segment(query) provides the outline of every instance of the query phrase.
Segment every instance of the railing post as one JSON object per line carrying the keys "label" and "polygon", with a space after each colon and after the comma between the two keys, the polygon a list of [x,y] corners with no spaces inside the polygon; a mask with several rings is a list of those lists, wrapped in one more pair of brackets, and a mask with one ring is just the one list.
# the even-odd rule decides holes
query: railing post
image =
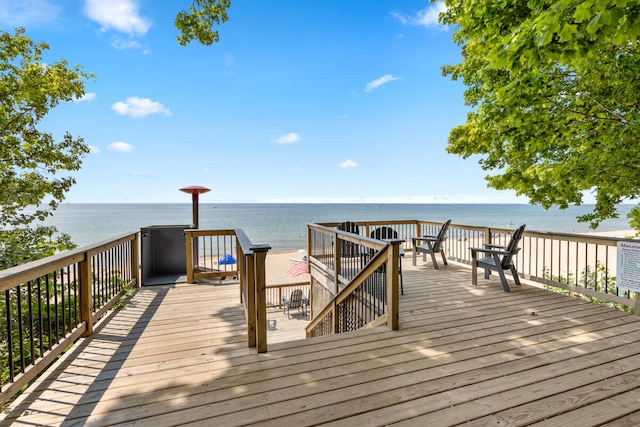
{"label": "railing post", "polygon": [[135,281],[135,288],[140,287],[140,280],[139,257],[139,246],[140,242],[139,233],[136,233],[134,239],[130,242],[131,248],[131,271],[132,277]]}
{"label": "railing post", "polygon": [[257,342],[256,344],[258,353],[263,353],[267,351],[267,330],[266,307],[266,257],[268,250],[272,248],[268,245],[259,245],[250,247],[254,254],[255,274],[255,302],[256,334]]}
{"label": "railing post", "polygon": [[246,273],[244,285],[246,286],[246,305],[247,325],[248,347],[257,347],[256,326],[256,302],[255,271],[254,254],[251,252],[245,255],[245,261],[244,259]]}
{"label": "railing post", "polygon": [[93,331],[92,294],[92,284],[91,261],[91,257],[89,253],[85,252],[85,258],[79,263],[80,273],[80,305],[79,309],[80,313],[80,320],[85,323],[86,327],[85,331],[82,335],[82,337],[86,337],[92,335]]}
{"label": "railing post", "polygon": [[399,330],[399,264],[400,260],[399,251],[400,245],[403,240],[394,240],[390,242],[390,249],[388,252],[387,267],[387,282],[390,286],[387,286],[387,298],[388,324],[391,330]]}
{"label": "railing post", "polygon": [[238,277],[240,298],[240,303],[243,303],[243,296],[244,284],[246,284],[246,268],[245,257],[239,240],[236,236],[236,256],[238,273]]}
{"label": "railing post", "polygon": [[415,232],[415,237],[421,237],[421,225],[419,221],[416,221]]}
{"label": "railing post", "polygon": [[193,283],[194,279],[193,251],[193,233],[189,230],[185,230],[186,257],[186,263],[187,283]]}
{"label": "railing post", "polygon": [[341,256],[340,243],[338,233],[334,233],[333,237],[334,241],[334,285],[337,293],[337,291],[339,280],[339,276],[341,273],[341,267],[340,260]]}
{"label": "railing post", "polygon": [[492,233],[491,228],[486,228],[485,233],[484,240],[484,244],[492,244]]}

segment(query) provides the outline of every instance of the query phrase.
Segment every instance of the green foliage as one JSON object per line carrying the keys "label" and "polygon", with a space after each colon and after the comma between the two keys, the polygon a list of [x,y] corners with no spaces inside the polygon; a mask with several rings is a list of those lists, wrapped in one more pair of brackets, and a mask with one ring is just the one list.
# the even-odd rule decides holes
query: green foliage
{"label": "green foliage", "polygon": [[56,141],[51,134],[39,130],[38,125],[50,110],[62,102],[71,101],[84,95],[84,80],[92,76],[84,73],[78,65],[70,69],[65,60],[43,64],[42,53],[49,48],[46,43],[35,43],[24,35],[24,29],[17,29],[14,34],[0,31],[0,222],[0,270],[5,268],[48,255],[58,250],[69,248],[70,242],[67,235],[54,240],[55,228],[33,225],[49,216],[76,180],[71,177],[60,176],[60,171],[74,171],[80,169],[82,158],[90,151],[81,138],[74,139],[68,132],[61,141]]}
{"label": "green foliage", "polygon": [[[543,278],[552,281],[567,285],[572,285],[596,291],[600,293],[621,296],[619,292],[624,292],[616,287],[616,276],[609,276],[607,268],[598,261],[595,267],[587,266],[576,278],[573,273],[569,273],[565,276],[560,275],[556,276],[551,275],[548,268],[544,268]],[[629,291],[625,291],[630,302],[626,305],[612,302],[602,299],[580,294],[576,295],[580,298],[588,301],[631,313],[635,312],[634,304],[635,298],[631,298]],[[550,285],[545,287],[546,289],[567,295],[573,295],[574,293],[568,290],[554,287]]]}
{"label": "green foliage", "polygon": [[217,30],[213,30],[214,24],[220,25],[228,20],[227,10],[230,6],[231,0],[193,0],[193,5],[188,7],[188,11],[183,10],[177,14],[175,21],[176,28],[180,30],[181,34],[177,38],[180,45],[185,46],[195,39],[202,44],[207,46],[219,41],[219,35]]}
{"label": "green foliage", "polygon": [[489,186],[498,189],[511,189],[543,207],[581,205],[584,192],[594,192],[596,203],[594,211],[578,218],[595,228],[604,219],[617,217],[616,204],[640,197],[640,80],[637,76],[640,65],[640,0],[511,0],[496,2],[445,0],[447,8],[441,22],[455,26],[454,39],[462,48],[463,61],[457,65],[443,67],[443,73],[455,80],[461,79],[467,87],[465,101],[472,109],[468,114],[466,123],[451,130],[448,151],[466,158],[479,154],[481,167],[494,173],[486,177]]}
{"label": "green foliage", "polygon": [[[58,342],[73,331],[80,324],[79,291],[79,285],[74,273],[67,271],[65,276],[58,273],[47,275],[37,280],[9,291],[9,304],[6,297],[0,298],[0,334],[0,385],[9,382],[10,363],[16,373],[20,370],[23,357],[26,368],[45,353],[55,347]],[[105,273],[104,277],[93,274],[92,281],[94,287],[93,302],[93,310],[98,311],[117,294],[124,290],[124,296],[114,307],[122,308],[125,303],[122,299],[130,297],[133,293],[132,289],[127,288],[128,280],[124,278],[121,272],[114,269]],[[9,355],[9,337],[11,337],[11,361]],[[11,329],[6,328],[8,317],[11,321]]]}
{"label": "green foliage", "polygon": [[[26,368],[74,329],[78,323],[77,282],[61,284],[53,276],[49,276],[48,280],[42,279],[38,285],[22,286],[11,291],[8,309],[6,298],[0,299],[0,325],[7,325],[7,315],[11,319],[12,329],[1,328],[0,332],[0,379],[4,385],[9,381],[9,366],[11,362],[15,373],[19,373],[22,357]],[[12,357],[9,361],[9,333],[11,337],[11,343]]]}

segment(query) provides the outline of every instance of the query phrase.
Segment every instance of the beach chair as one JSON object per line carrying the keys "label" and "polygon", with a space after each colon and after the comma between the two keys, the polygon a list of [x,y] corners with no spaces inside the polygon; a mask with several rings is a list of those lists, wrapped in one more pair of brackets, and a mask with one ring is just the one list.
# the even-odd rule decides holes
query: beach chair
{"label": "beach chair", "polygon": [[437,235],[423,235],[420,237],[413,237],[412,240],[413,245],[412,264],[414,267],[416,264],[416,260],[418,253],[423,253],[423,261],[426,261],[426,254],[430,254],[434,269],[438,270],[439,268],[436,259],[435,254],[440,252],[444,265],[448,265],[444,250],[444,242],[447,238],[446,234],[452,219],[448,219],[441,227]]}
{"label": "beach chair", "polygon": [[[389,227],[380,227],[373,230],[370,234],[370,238],[381,240],[398,240],[398,235],[396,231]],[[399,257],[400,255],[399,264],[399,269],[400,287],[401,293],[403,296],[403,290],[402,267],[402,259],[405,253],[404,249],[401,245],[399,249]],[[374,254],[370,254],[371,257]]]}
{"label": "beach chair", "polygon": [[292,291],[290,298],[283,297],[282,301],[284,313],[286,313],[289,319],[290,317],[290,312],[291,308],[296,308],[300,310],[306,316],[306,305],[308,300],[305,297],[301,289],[296,289]]}
{"label": "beach chair", "polygon": [[[521,284],[516,270],[513,258],[521,250],[518,246],[520,240],[524,232],[525,226],[524,224],[514,231],[508,244],[505,246],[489,244],[485,244],[483,248],[470,248],[472,259],[472,284],[477,286],[477,268],[483,268],[485,273],[484,276],[488,280],[490,271],[497,271],[499,275],[503,288],[505,292],[511,292],[505,276],[506,269],[510,271],[517,286]],[[478,253],[482,253],[487,256],[478,259]]]}

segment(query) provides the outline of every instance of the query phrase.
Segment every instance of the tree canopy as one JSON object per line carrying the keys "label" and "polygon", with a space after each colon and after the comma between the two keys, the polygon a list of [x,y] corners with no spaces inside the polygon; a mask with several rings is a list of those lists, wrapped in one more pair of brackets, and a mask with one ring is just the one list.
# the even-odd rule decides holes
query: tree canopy
{"label": "tree canopy", "polygon": [[68,248],[71,244],[67,235],[55,236],[56,229],[37,223],[49,216],[76,180],[72,177],[64,176],[60,172],[79,170],[82,158],[90,151],[81,138],[74,138],[68,133],[58,142],[51,133],[40,131],[37,127],[42,118],[59,103],[81,97],[84,93],[84,80],[93,76],[83,72],[79,66],[69,67],[65,60],[45,64],[42,60],[42,53],[50,47],[45,43],[35,43],[24,34],[24,29],[17,29],[14,34],[0,31],[0,256],[0,269],[2,269],[51,254],[55,251]]}
{"label": "tree canopy", "polygon": [[213,29],[214,25],[220,25],[228,20],[227,10],[230,6],[230,0],[193,0],[193,4],[187,10],[183,10],[178,13],[175,20],[175,26],[182,32],[177,38],[180,45],[185,46],[195,39],[202,44],[207,46],[219,41],[219,35],[218,31]]}
{"label": "tree canopy", "polygon": [[[481,167],[493,173],[486,177],[489,186],[498,189],[511,189],[529,198],[530,202],[548,208],[555,205],[561,208],[582,204],[584,195],[589,192],[594,193],[596,203],[593,211],[578,218],[595,228],[603,220],[618,216],[616,204],[639,198],[640,190],[640,54],[640,0],[509,0],[498,2],[471,0],[445,0],[447,10],[441,17],[441,22],[454,26],[454,40],[462,47],[462,63],[443,67],[443,73],[455,80],[461,79],[466,86],[465,103],[471,107],[466,123],[451,130],[447,151],[466,158],[479,154]],[[632,226],[640,231],[640,207],[636,206],[629,214]]]}

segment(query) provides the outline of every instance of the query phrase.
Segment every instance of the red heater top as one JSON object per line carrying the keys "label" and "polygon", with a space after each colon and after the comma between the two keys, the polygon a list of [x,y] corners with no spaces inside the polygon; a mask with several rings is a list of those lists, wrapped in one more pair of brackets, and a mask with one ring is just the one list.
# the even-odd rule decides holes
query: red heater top
{"label": "red heater top", "polygon": [[212,191],[211,190],[205,187],[199,186],[186,186],[188,187],[181,188],[180,191],[192,194],[192,199],[197,199],[199,194],[208,193],[206,192]]}
{"label": "red heater top", "polygon": [[179,189],[181,191],[187,193],[192,193],[192,223],[191,227],[197,229],[199,226],[198,221],[199,223],[198,212],[198,204],[199,194],[205,193],[211,191],[211,190],[205,187],[199,186],[190,186]]}

